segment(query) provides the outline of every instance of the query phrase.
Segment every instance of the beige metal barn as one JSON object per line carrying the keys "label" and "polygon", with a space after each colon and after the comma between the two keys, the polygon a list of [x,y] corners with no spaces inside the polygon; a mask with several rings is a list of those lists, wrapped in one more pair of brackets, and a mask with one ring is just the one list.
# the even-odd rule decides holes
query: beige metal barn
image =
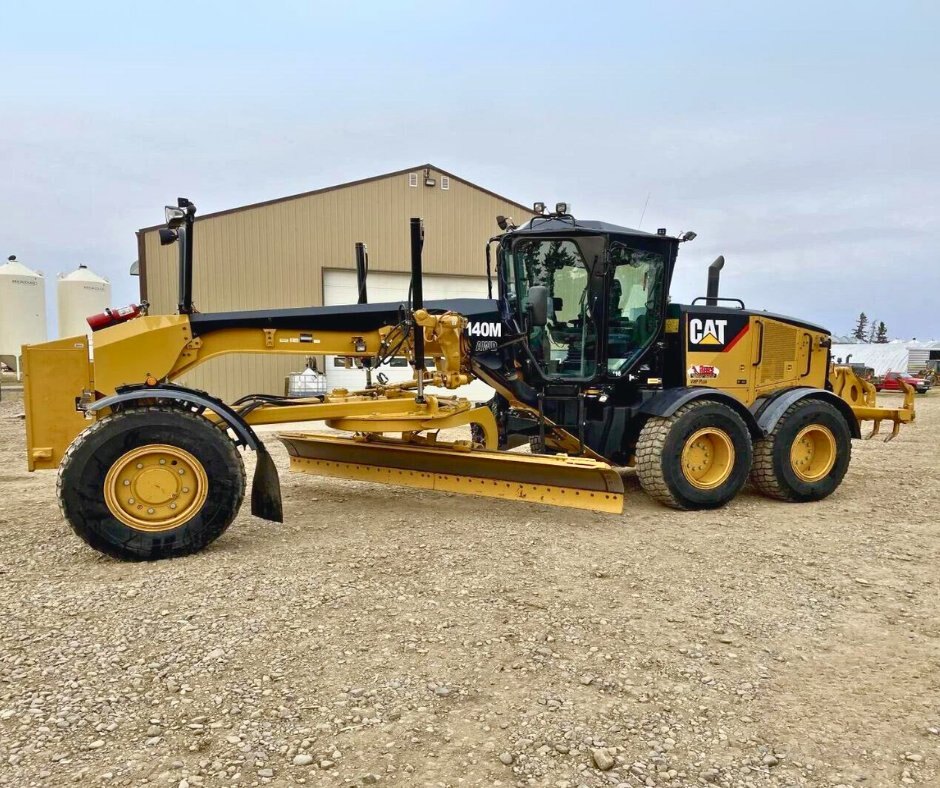
{"label": "beige metal barn", "polygon": [[[196,217],[194,303],[201,312],[356,303],[355,242],[366,242],[369,255],[369,302],[392,301],[407,299],[409,275],[409,217],[423,217],[425,224],[425,299],[487,295],[484,251],[487,240],[498,231],[496,216],[506,214],[520,223],[532,217],[532,210],[428,163],[384,175]],[[243,355],[214,358],[181,381],[229,400],[252,392],[283,393],[286,374],[304,368],[300,358]],[[156,225],[137,232],[141,297],[151,303],[151,314],[175,312],[177,299],[177,260],[175,247],[160,247]],[[363,372],[342,367],[337,360],[320,358],[330,386],[363,386]],[[409,369],[385,369],[390,378],[410,377]]]}

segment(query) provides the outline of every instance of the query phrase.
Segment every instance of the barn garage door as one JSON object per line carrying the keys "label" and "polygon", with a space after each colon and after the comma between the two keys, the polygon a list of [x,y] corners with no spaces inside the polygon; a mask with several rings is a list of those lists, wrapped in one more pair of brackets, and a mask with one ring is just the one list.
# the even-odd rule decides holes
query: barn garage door
{"label": "barn garage door", "polygon": [[[476,297],[487,297],[487,282],[485,277],[474,277],[435,275],[424,275],[424,300]],[[368,298],[371,303],[394,302],[403,302],[407,301],[410,278],[409,274],[370,271],[368,277]],[[328,270],[323,271],[324,305],[356,304],[358,296],[355,271],[345,270]],[[365,372],[358,369],[345,369],[343,360],[326,356],[326,369],[327,381],[330,388],[342,387],[352,389],[364,388],[365,383]],[[412,380],[412,370],[403,359],[394,359],[392,364],[386,364],[379,368],[392,382]],[[493,396],[493,390],[478,380],[455,392],[474,401],[484,401]],[[433,389],[428,389],[438,393],[446,392]]]}

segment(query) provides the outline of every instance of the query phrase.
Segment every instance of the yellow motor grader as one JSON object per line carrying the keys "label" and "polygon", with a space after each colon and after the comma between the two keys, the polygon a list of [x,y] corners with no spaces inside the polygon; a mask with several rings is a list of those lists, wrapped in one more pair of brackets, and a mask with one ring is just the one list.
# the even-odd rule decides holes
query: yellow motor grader
{"label": "yellow motor grader", "polygon": [[[160,316],[135,306],[93,317],[94,360],[82,335],[24,348],[29,470],[59,468],[58,493],[64,517],[87,544],[118,559],[149,560],[188,554],[206,547],[228,527],[241,506],[247,483],[240,449],[257,453],[251,500],[255,516],[282,521],[278,472],[254,426],[321,421],[347,436],[294,431],[279,434],[295,471],[616,513],[623,511],[623,482],[617,467],[634,466],[644,491],[665,505],[686,509],[720,508],[750,480],[762,494],[793,502],[823,499],[838,487],[848,469],[852,438],[859,438],[861,420],[904,422],[914,418],[910,399],[899,409],[879,408],[849,369],[830,375],[830,333],[812,323],[745,308],[743,303],[717,295],[721,257],[709,269],[708,295],[688,305],[670,304],[669,288],[680,244],[695,234],[649,233],[572,217],[563,203],[518,227],[504,216],[486,249],[490,298],[424,302],[422,280],[423,223],[411,219],[411,289],[408,302],[213,313],[197,312],[192,294],[195,205],[183,198],[167,210],[160,242],[179,245],[179,312]],[[339,355],[366,369],[365,386],[300,400],[257,393],[231,403],[175,382],[205,360],[228,353]],[[393,357],[406,357],[415,370],[412,382],[396,385],[372,381],[371,370]],[[461,397],[433,395],[429,387],[457,390],[476,377],[496,390],[491,402],[476,405]],[[444,441],[439,431],[470,426],[469,439]],[[365,292],[365,266],[359,266],[360,294]],[[509,451],[527,442],[531,453]]]}

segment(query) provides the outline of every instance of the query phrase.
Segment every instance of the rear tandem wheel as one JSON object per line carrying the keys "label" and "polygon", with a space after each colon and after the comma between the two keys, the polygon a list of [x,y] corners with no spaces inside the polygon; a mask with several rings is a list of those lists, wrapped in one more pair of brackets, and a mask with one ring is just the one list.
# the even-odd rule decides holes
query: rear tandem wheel
{"label": "rear tandem wheel", "polygon": [[197,414],[175,409],[150,407],[116,412],[98,421],[81,433],[70,446],[60,466],[57,486],[61,511],[73,530],[90,546],[113,557],[125,560],[155,560],[198,552],[221,535],[238,513],[245,491],[245,469],[235,445],[225,432]]}
{"label": "rear tandem wheel", "polygon": [[829,403],[813,399],[803,399],[790,406],[768,436],[756,442],[751,481],[760,492],[770,497],[793,502],[803,502],[819,500],[828,496],[839,486],[848,468],[851,452],[851,432],[843,416]]}
{"label": "rear tandem wheel", "polygon": [[642,428],[636,447],[636,471],[642,487],[653,498],[663,504],[678,509],[711,509],[721,507],[733,498],[746,483],[752,460],[752,448],[750,434],[744,421],[730,406],[711,400],[697,400],[681,407],[669,417],[651,417]]}

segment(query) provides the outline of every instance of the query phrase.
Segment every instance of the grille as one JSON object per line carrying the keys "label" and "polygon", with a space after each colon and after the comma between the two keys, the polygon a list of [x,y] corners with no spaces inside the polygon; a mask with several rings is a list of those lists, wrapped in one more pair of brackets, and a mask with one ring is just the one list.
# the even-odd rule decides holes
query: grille
{"label": "grille", "polygon": [[793,375],[787,375],[786,366],[796,361],[797,340],[798,330],[790,326],[775,322],[763,321],[763,350],[761,364],[759,370],[759,383],[766,383],[782,380]]}

